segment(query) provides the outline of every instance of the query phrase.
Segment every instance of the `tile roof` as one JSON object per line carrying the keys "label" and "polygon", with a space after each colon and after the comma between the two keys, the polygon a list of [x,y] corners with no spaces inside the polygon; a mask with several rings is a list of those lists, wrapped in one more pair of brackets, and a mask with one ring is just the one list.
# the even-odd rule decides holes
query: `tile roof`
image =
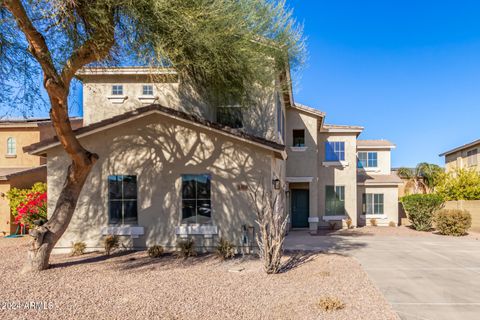
{"label": "tile roof", "polygon": [[455,152],[463,150],[474,146],[478,144],[480,144],[480,139],[474,141],[463,145],[445,152],[439,155],[441,157],[448,155]]}
{"label": "tile roof", "polygon": [[396,145],[391,142],[387,140],[381,139],[377,140],[357,140],[357,147],[395,147]]}
{"label": "tile roof", "polygon": [[30,173],[34,171],[41,170],[46,170],[46,165],[41,165],[43,166],[33,167],[12,168],[0,168],[0,180],[8,180],[12,177]]}
{"label": "tile roof", "polygon": [[373,185],[394,184],[402,184],[403,182],[401,178],[396,174],[393,174],[395,173],[385,175],[383,174],[370,174],[372,175],[366,174],[361,173],[357,175],[357,183],[360,184]]}
{"label": "tile roof", "polygon": [[[170,117],[176,118],[202,126],[222,133],[230,136],[242,139],[268,147],[280,151],[285,151],[285,146],[276,142],[252,135],[239,130],[224,126],[218,123],[206,120],[194,115],[170,108],[165,107],[157,104],[154,104],[139,108],[83,127],[73,130],[74,133],[78,136],[113,125],[122,123],[126,120],[150,113],[157,112]],[[53,146],[59,143],[56,136],[49,139],[43,140],[23,148],[24,152],[33,153],[46,147]]]}
{"label": "tile roof", "polygon": [[319,110],[302,104],[295,102],[293,106],[291,106],[291,108],[296,109],[321,117],[325,117],[326,113]]}

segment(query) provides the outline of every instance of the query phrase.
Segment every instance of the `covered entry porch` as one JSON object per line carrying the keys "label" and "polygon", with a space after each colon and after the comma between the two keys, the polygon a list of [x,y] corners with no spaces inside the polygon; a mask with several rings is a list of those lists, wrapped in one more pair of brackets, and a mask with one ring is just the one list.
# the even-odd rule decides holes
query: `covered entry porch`
{"label": "covered entry porch", "polygon": [[289,215],[289,229],[299,230],[298,229],[308,230],[312,233],[317,233],[319,224],[317,194],[318,193],[317,184],[313,177],[287,177],[286,180],[288,184],[287,195],[287,211]]}

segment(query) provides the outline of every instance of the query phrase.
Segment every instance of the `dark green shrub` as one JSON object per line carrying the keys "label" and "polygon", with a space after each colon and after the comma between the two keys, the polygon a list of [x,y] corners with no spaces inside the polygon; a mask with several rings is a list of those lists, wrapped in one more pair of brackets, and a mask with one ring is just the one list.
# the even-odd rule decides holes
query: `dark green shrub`
{"label": "dark green shrub", "polygon": [[186,258],[198,255],[195,249],[195,243],[194,239],[185,239],[183,240],[179,240],[177,243],[177,249],[178,247],[177,255],[186,259]]}
{"label": "dark green shrub", "polygon": [[401,197],[401,202],[406,212],[411,225],[415,230],[422,231],[427,231],[432,229],[432,224],[435,212],[442,208],[444,204],[444,200],[442,196],[435,194],[415,194],[411,195],[408,195],[402,198]]}
{"label": "dark green shrub", "polygon": [[461,236],[466,234],[468,229],[471,227],[472,220],[469,212],[464,210],[459,210],[455,209],[449,210],[444,209],[437,212],[435,216],[435,220],[436,228],[440,233],[444,235]]}
{"label": "dark green shrub", "polygon": [[219,242],[216,248],[216,250],[217,256],[224,260],[232,258],[235,256],[235,247],[232,243],[227,240],[223,238],[220,238]]}
{"label": "dark green shrub", "polygon": [[149,257],[154,258],[158,258],[162,256],[164,252],[164,248],[160,245],[154,245],[150,247],[149,247],[147,251]]}
{"label": "dark green shrub", "polygon": [[106,255],[110,255],[112,252],[118,248],[120,244],[119,241],[119,237],[115,235],[107,235],[104,240],[104,246]]}

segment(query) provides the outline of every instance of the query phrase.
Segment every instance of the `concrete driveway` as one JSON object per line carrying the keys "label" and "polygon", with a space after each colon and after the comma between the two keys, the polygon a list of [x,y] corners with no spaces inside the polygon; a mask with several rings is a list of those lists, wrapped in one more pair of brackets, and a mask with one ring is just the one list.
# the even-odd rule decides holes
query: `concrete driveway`
{"label": "concrete driveway", "polygon": [[354,257],[359,260],[370,277],[402,319],[410,319],[449,320],[458,319],[465,320],[472,319],[480,320],[480,241],[473,237],[456,238],[433,235],[417,237],[405,236],[349,235],[311,236],[306,232],[295,231],[288,235],[285,244],[287,249],[296,250],[321,250],[346,254]]}

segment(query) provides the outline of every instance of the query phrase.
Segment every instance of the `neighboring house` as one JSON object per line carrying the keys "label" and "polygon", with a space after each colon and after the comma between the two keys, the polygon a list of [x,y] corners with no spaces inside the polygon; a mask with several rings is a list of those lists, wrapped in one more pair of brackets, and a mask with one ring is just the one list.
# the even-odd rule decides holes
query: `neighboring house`
{"label": "neighboring house", "polygon": [[[4,120],[0,121],[0,219],[0,232],[7,234],[14,233],[18,227],[12,223],[13,221],[10,212],[9,203],[5,196],[11,187],[22,188],[29,188],[36,182],[46,182],[46,159],[41,157],[34,156],[24,152],[23,147],[44,139],[50,138],[55,135],[49,119],[30,119],[28,120]],[[75,128],[81,125],[81,119],[72,119],[72,123]]]}
{"label": "neighboring house", "polygon": [[[396,192],[399,181],[390,174],[390,150],[395,146],[384,140],[360,142],[357,138],[363,127],[324,125],[325,114],[315,109],[293,103],[292,93],[279,90],[289,76],[288,70],[281,72],[270,88],[258,90],[256,107],[248,108],[233,105],[220,108],[209,107],[187,84],[180,83],[173,69],[123,68],[86,68],[77,74],[83,83],[84,127],[74,131],[87,149],[98,154],[99,158],[88,178],[67,231],[57,245],[57,250],[68,249],[74,241],[85,241],[90,248],[100,248],[103,235],[114,234],[125,237],[126,245],[141,249],[157,243],[172,248],[180,238],[195,237],[197,245],[211,247],[219,237],[224,237],[240,246],[253,244],[256,226],[249,190],[257,188],[283,192],[287,200],[276,207],[289,209],[291,228],[309,228],[313,233],[335,221],[338,227],[351,217],[353,225],[365,225],[372,216],[382,224],[398,220]],[[51,215],[62,187],[69,159],[56,137],[25,148],[30,154],[47,157],[49,201],[48,210]]]}
{"label": "neighboring house", "polygon": [[480,139],[445,152],[439,155],[441,157],[445,157],[445,168],[446,172],[453,172],[457,169],[474,169],[480,172]]}

